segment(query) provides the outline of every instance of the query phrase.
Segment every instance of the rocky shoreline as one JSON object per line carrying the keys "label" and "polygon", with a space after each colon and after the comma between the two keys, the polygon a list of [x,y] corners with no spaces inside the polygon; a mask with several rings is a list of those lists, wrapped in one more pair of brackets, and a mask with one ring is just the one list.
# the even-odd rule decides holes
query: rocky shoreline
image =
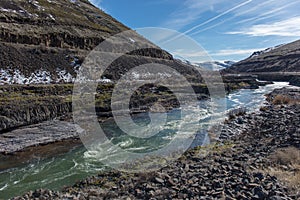
{"label": "rocky shoreline", "polygon": [[49,121],[42,123],[28,126],[17,129],[0,135],[0,154],[10,154],[21,151],[27,148],[42,145],[48,144],[61,141],[74,139],[78,139],[79,135],[77,131],[77,127],[74,123],[56,120]]}
{"label": "rocky shoreline", "polygon": [[[285,148],[293,148],[300,153],[300,128],[299,121],[300,117],[299,90],[282,89],[273,91],[268,97],[269,104],[261,109],[259,113],[254,113],[237,116],[225,124],[219,142],[215,145],[195,148],[186,152],[182,158],[157,172],[136,174],[124,173],[114,171],[106,172],[79,182],[73,186],[66,188],[61,192],[46,190],[38,190],[29,192],[23,196],[13,199],[275,199],[300,199],[299,182],[292,186],[272,174],[272,169],[278,168],[297,176],[300,170],[288,162],[280,165],[271,158],[278,151]],[[293,96],[297,101],[286,101],[279,104],[275,100],[279,95]]]}

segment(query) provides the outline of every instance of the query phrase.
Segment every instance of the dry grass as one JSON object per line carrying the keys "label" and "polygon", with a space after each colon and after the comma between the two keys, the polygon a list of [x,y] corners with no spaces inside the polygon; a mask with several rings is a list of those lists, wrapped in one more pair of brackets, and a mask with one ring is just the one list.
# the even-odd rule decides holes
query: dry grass
{"label": "dry grass", "polygon": [[270,156],[270,161],[273,166],[271,169],[271,167],[266,171],[271,175],[276,176],[276,177],[287,185],[291,191],[298,192],[300,191],[300,149],[298,149],[294,147],[287,147],[289,148],[280,149],[278,150]]}
{"label": "dry grass", "polygon": [[276,96],[275,96],[272,102],[275,105],[280,105],[285,104],[292,105],[300,103],[300,101],[298,99],[294,99],[290,97],[283,95],[278,95]]}
{"label": "dry grass", "polygon": [[260,111],[264,111],[263,112],[268,110],[269,108],[266,106],[262,106],[264,107],[260,107]]}

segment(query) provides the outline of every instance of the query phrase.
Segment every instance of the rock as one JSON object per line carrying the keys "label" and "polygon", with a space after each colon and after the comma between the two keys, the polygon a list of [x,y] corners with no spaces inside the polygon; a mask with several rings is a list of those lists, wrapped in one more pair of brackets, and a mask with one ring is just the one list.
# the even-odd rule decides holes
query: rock
{"label": "rock", "polygon": [[155,180],[158,184],[159,183],[163,184],[164,182],[164,180],[160,178],[156,177],[155,176]]}
{"label": "rock", "polygon": [[[8,154],[23,150],[29,147],[57,142],[62,141],[68,139],[75,139],[79,137],[79,133],[77,131],[77,125],[69,122],[54,120],[55,121],[50,121],[39,124],[28,126],[5,133],[0,135],[0,153],[4,154]],[[11,138],[15,138],[12,141]],[[39,135],[39,137],[35,136]]]}
{"label": "rock", "polygon": [[268,196],[268,192],[264,190],[261,186],[259,186],[255,187],[252,191],[252,193],[254,198],[257,197],[257,199],[264,199]]}
{"label": "rock", "polygon": [[207,191],[207,187],[203,186],[201,186],[200,189],[202,191]]}
{"label": "rock", "polygon": [[259,179],[259,180],[263,180],[264,179],[264,175],[261,173],[255,173],[254,176],[255,177]]}

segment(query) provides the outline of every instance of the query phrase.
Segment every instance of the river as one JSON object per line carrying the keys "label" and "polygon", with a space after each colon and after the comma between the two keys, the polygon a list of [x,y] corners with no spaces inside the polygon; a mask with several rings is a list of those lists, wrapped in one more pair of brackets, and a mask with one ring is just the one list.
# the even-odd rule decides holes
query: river
{"label": "river", "polygon": [[[3,165],[7,163],[7,159],[11,159],[4,156],[0,157],[0,199],[5,199],[22,194],[30,190],[41,188],[59,190],[66,186],[72,185],[77,181],[96,174],[106,169],[99,159],[102,155],[95,156],[88,151],[80,144],[70,145],[72,148],[68,148],[64,145],[58,147],[51,146],[57,149],[58,154],[54,148],[54,154],[48,155],[33,154],[30,158],[25,160],[21,158],[13,159],[14,165],[7,165],[12,167],[7,168]],[[146,152],[161,148],[165,143],[169,141],[174,132],[169,126],[166,130],[149,140],[133,140],[129,137],[124,136],[112,121],[107,121],[100,125],[110,136],[113,143],[125,149],[140,152]],[[227,111],[240,107],[245,107],[250,112],[257,110],[265,103],[265,94],[269,93],[276,88],[289,87],[287,82],[277,82],[274,84],[260,87],[259,89],[243,89],[232,93],[227,96],[225,100],[227,104]],[[135,123],[149,123],[149,118],[147,113],[135,115]],[[167,114],[173,121],[179,120],[179,110],[174,109]],[[220,113],[214,120],[205,125],[205,127],[224,120],[224,113]],[[207,109],[204,113],[204,118],[199,119],[200,123],[204,124],[208,122],[207,118],[213,115]],[[210,141],[204,140],[195,145]],[[198,104],[207,104],[204,100]],[[63,147],[62,152],[58,149]]]}

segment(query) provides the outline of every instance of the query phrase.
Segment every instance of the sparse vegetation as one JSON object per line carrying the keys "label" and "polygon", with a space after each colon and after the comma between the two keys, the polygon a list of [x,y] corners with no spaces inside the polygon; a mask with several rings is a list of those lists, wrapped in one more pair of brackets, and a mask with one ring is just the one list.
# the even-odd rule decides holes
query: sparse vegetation
{"label": "sparse vegetation", "polygon": [[289,188],[291,190],[295,192],[299,192],[300,190],[300,149],[293,147],[287,147],[289,148],[279,149],[274,153],[269,158],[272,165],[266,172],[270,174],[277,177],[277,178],[285,183]]}
{"label": "sparse vegetation", "polygon": [[260,111],[264,111],[263,112],[268,110],[269,108],[266,106],[262,106],[264,107],[260,107]]}
{"label": "sparse vegetation", "polygon": [[291,105],[295,104],[300,103],[300,101],[296,99],[294,99],[290,97],[283,95],[279,95],[275,96],[275,97],[272,102],[274,105],[278,105],[287,104]]}

